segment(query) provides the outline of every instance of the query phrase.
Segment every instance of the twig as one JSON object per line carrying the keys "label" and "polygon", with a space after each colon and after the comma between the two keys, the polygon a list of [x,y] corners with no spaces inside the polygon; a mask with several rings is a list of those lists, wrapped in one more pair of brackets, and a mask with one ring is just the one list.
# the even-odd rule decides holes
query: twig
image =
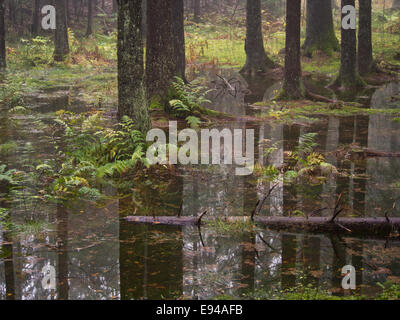
{"label": "twig", "polygon": [[258,206],[260,202],[260,200],[258,200],[252,212],[251,213],[251,221],[254,221],[254,217],[256,213]]}
{"label": "twig", "polygon": [[345,209],[342,208],[338,210],[339,205],[342,197],[342,192],[339,196],[334,209],[333,215],[330,221],[330,222],[334,222],[335,218]]}
{"label": "twig", "polygon": [[330,221],[330,222],[334,222],[335,218],[345,209],[342,208],[335,213]]}
{"label": "twig", "polygon": [[263,243],[267,246],[274,252],[278,253],[278,250],[273,247],[264,239],[263,238],[262,236],[258,234],[258,236]]}
{"label": "twig", "polygon": [[353,231],[349,229],[340,224],[341,223],[336,222],[334,223],[343,229],[351,233]]}
{"label": "twig", "polygon": [[182,198],[180,205],[179,211],[177,216],[180,217],[181,217],[181,216],[183,209],[183,204],[184,200]]}
{"label": "twig", "polygon": [[258,208],[257,212],[258,214],[261,210],[263,206],[266,199],[270,196],[272,192],[278,185],[278,183],[276,184],[271,188],[270,189],[267,195],[265,196],[260,205]]}
{"label": "twig", "polygon": [[[385,216],[386,220],[390,225],[391,223],[391,222],[388,216],[388,214],[390,210],[386,210],[385,212]],[[394,210],[396,207],[396,202],[394,202],[391,210]]]}
{"label": "twig", "polygon": [[207,210],[205,210],[199,217],[197,221],[196,225],[199,226],[201,225],[201,221],[204,215],[207,214]]}
{"label": "twig", "polygon": [[199,236],[202,246],[205,247],[205,245],[202,237],[200,225],[198,227]]}

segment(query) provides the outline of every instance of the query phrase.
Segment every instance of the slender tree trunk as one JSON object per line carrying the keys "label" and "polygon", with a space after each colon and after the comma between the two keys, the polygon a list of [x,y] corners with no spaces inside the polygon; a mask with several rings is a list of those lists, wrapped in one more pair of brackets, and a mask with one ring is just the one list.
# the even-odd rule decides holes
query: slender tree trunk
{"label": "slender tree trunk", "polygon": [[373,60],[372,37],[371,23],[372,15],[372,0],[359,0],[359,19],[358,42],[358,68],[361,75],[367,74],[371,72],[374,64]]}
{"label": "slender tree trunk", "polygon": [[295,0],[287,0],[286,9],[286,29],[285,52],[285,63],[284,80],[282,92],[279,94],[278,98],[283,99],[298,99],[304,96],[302,80],[302,76],[300,54],[300,40],[301,18],[301,1]]}
{"label": "slender tree trunk", "polygon": [[163,0],[147,0],[147,35],[146,58],[146,79],[149,98],[151,99],[155,96],[161,96],[165,94],[174,79],[176,68],[175,64],[176,60],[174,54],[174,42],[172,16],[172,2]]}
{"label": "slender tree trunk", "polygon": [[66,9],[67,21],[67,25],[70,25],[71,23],[70,7],[70,0],[66,0]]}
{"label": "slender tree trunk", "polygon": [[55,0],[56,14],[56,25],[55,38],[55,42],[54,61],[64,61],[69,53],[68,30],[67,24],[66,9],[66,0]]}
{"label": "slender tree trunk", "polygon": [[35,0],[32,14],[32,24],[31,29],[32,35],[37,36],[39,32],[40,18],[39,14],[40,12],[40,0]]}
{"label": "slender tree trunk", "polygon": [[[341,63],[339,76],[334,85],[344,88],[351,88],[358,87],[362,86],[362,82],[357,69],[357,47],[356,30],[351,28],[347,29],[341,27]],[[348,5],[355,7],[355,0],[342,0],[341,4],[341,8]],[[342,13],[342,20],[347,15]]]}
{"label": "slender tree trunk", "polygon": [[144,80],[143,42],[142,33],[142,0],[118,0],[118,83],[119,95],[118,114],[119,118],[126,116],[131,117],[136,123],[138,129],[145,134],[151,127],[151,123],[147,103]]}
{"label": "slender tree trunk", "polygon": [[0,0],[0,70],[5,69],[6,67],[6,55],[5,36],[5,11],[4,0]]}
{"label": "slender tree trunk", "polygon": [[263,41],[262,30],[261,3],[261,0],[247,0],[247,27],[245,44],[246,58],[246,63],[241,72],[251,75],[255,75],[257,73],[265,73],[268,69],[273,67],[274,63],[268,58],[265,52]]}
{"label": "slender tree trunk", "polygon": [[16,24],[16,4],[15,0],[10,0],[8,1],[9,7],[9,18],[10,22],[14,27]]}
{"label": "slender tree trunk", "polygon": [[193,0],[194,14],[194,22],[199,23],[200,21],[200,0]]}
{"label": "slender tree trunk", "polygon": [[88,20],[87,27],[86,36],[90,36],[93,32],[92,28],[93,22],[93,0],[87,0],[88,2],[88,15],[87,22]]}
{"label": "slender tree trunk", "polygon": [[172,10],[173,18],[172,17],[173,25],[174,45],[176,64],[176,70],[175,74],[181,78],[185,79],[186,62],[185,51],[185,45],[184,22],[184,0],[171,0],[173,6]]}
{"label": "slender tree trunk", "polygon": [[311,57],[315,50],[320,50],[329,55],[332,51],[338,51],[340,47],[334,31],[331,0],[307,0],[307,18],[306,39],[304,45],[305,54]]}

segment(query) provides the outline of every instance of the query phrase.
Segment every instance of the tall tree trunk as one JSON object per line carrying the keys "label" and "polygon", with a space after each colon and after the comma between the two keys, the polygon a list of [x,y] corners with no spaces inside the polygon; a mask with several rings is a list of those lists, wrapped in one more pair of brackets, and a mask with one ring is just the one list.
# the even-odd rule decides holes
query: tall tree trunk
{"label": "tall tree trunk", "polygon": [[261,4],[261,0],[247,0],[247,14],[246,23],[247,27],[246,34],[245,46],[246,56],[246,63],[240,72],[248,74],[253,75],[257,73],[265,73],[270,68],[274,66],[274,64],[266,55],[263,42],[262,29]]}
{"label": "tall tree trunk", "polygon": [[358,42],[358,68],[361,75],[365,75],[371,72],[374,64],[373,60],[372,37],[371,21],[372,17],[372,0],[359,0],[359,19]]}
{"label": "tall tree trunk", "polygon": [[284,99],[299,99],[304,96],[302,80],[302,76],[300,54],[300,41],[301,19],[301,1],[295,0],[287,0],[286,9],[286,29],[285,52],[285,65],[283,89],[277,98]]}
{"label": "tall tree trunk", "polygon": [[93,22],[93,0],[87,0],[88,2],[88,8],[87,27],[86,36],[90,36],[93,32],[92,28]]}
{"label": "tall tree trunk", "polygon": [[32,35],[37,36],[39,32],[40,16],[39,17],[40,7],[40,0],[35,0],[34,2],[34,6],[32,14],[32,24],[31,29]]}
{"label": "tall tree trunk", "polygon": [[142,33],[142,0],[118,0],[118,88],[119,92],[118,115],[120,119],[123,116],[129,116],[134,120],[138,129],[145,134],[151,127],[151,123],[147,103],[144,80],[143,42]]}
{"label": "tall tree trunk", "polygon": [[175,64],[176,60],[174,56],[174,42],[172,16],[172,2],[163,0],[147,0],[147,35],[146,58],[146,77],[148,93],[150,99],[158,95],[162,96],[166,93],[172,82],[175,75],[176,68]]}
{"label": "tall tree trunk", "polygon": [[15,0],[10,0],[8,1],[9,13],[9,18],[10,22],[14,27],[16,24],[16,4]]}
{"label": "tall tree trunk", "polygon": [[331,0],[307,0],[307,16],[306,39],[304,45],[305,54],[311,57],[315,50],[320,50],[328,54],[329,54],[333,51],[338,51],[340,47],[334,31]]}
{"label": "tall tree trunk", "polygon": [[194,17],[194,22],[199,23],[200,21],[200,0],[193,0]]}
{"label": "tall tree trunk", "polygon": [[[334,85],[344,88],[351,88],[358,87],[362,86],[362,82],[357,69],[357,48],[356,30],[351,28],[347,29],[341,27],[341,63],[339,76]],[[355,7],[355,0],[342,0],[341,4],[341,8],[342,8],[348,5]],[[341,22],[346,15],[346,13],[342,13]]]}
{"label": "tall tree trunk", "polygon": [[69,53],[68,30],[67,26],[66,7],[66,0],[55,0],[56,14],[56,25],[55,38],[55,42],[54,61],[64,61],[66,57]]}
{"label": "tall tree trunk", "polygon": [[171,0],[173,8],[172,7],[173,20],[172,18],[173,24],[174,46],[176,64],[176,70],[175,74],[181,78],[185,79],[186,62],[185,51],[185,45],[184,22],[184,0]]}
{"label": "tall tree trunk", "polygon": [[5,69],[6,67],[6,55],[5,36],[5,24],[4,20],[5,16],[5,11],[4,0],[0,0],[0,70]]}

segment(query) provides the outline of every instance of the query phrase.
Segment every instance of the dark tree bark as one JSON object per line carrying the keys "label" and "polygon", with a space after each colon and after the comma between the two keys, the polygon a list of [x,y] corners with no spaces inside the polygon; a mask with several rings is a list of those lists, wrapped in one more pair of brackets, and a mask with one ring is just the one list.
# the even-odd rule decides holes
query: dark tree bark
{"label": "dark tree bark", "polygon": [[176,70],[176,60],[174,54],[174,41],[172,15],[172,1],[158,0],[147,0],[147,35],[146,58],[146,79],[149,98],[151,99],[155,96],[161,96],[165,94],[170,86],[174,78]]}
{"label": "dark tree bark", "polygon": [[185,45],[184,22],[184,0],[171,0],[173,8],[172,9],[173,19],[172,17],[173,25],[174,43],[174,47],[176,63],[176,69],[175,74],[181,78],[185,79],[186,62],[185,51]]}
{"label": "dark tree bark", "polygon": [[334,31],[331,0],[307,0],[307,18],[306,39],[304,45],[305,54],[311,57],[315,50],[320,50],[329,55],[332,51],[338,51],[340,47]]}
{"label": "dark tree bark", "polygon": [[358,42],[358,68],[361,75],[367,74],[371,72],[374,64],[373,58],[372,39],[371,19],[372,17],[372,0],[359,0],[359,19]]}
{"label": "dark tree bark", "polygon": [[32,22],[31,31],[32,35],[36,36],[39,34],[40,20],[40,0],[35,0],[32,14]]}
{"label": "dark tree bark", "polygon": [[0,0],[0,70],[5,69],[6,67],[6,55],[5,36],[5,24],[4,20],[5,16],[5,11],[4,0]]}
{"label": "dark tree bark", "polygon": [[[347,29],[341,28],[341,63],[339,76],[334,85],[339,87],[346,88],[353,88],[362,86],[362,81],[359,75],[357,65],[357,48],[356,30],[351,28]],[[355,7],[355,0],[342,0],[341,4],[341,8],[348,5]],[[342,13],[342,20],[347,15]]]}
{"label": "dark tree bark", "polygon": [[56,14],[56,25],[55,38],[55,42],[54,61],[64,61],[69,53],[68,31],[67,28],[66,5],[66,0],[55,0]]}
{"label": "dark tree bark", "polygon": [[120,119],[123,116],[131,117],[135,122],[138,129],[144,133],[150,129],[151,125],[145,90],[144,77],[143,45],[142,30],[142,0],[118,0],[118,88],[119,92],[118,115]]}
{"label": "dark tree bark", "polygon": [[300,54],[300,41],[301,19],[301,1],[295,0],[287,0],[286,9],[286,29],[285,52],[285,65],[283,89],[277,98],[284,99],[301,99],[304,95],[304,90],[302,82],[302,76]]}
{"label": "dark tree bark", "polygon": [[200,21],[200,0],[193,0],[194,17],[194,22],[199,23]]}
{"label": "dark tree bark", "polygon": [[15,0],[10,0],[8,1],[9,13],[9,18],[10,22],[14,27],[16,24],[16,4]]}
{"label": "dark tree bark", "polygon": [[255,75],[257,73],[265,73],[270,68],[274,67],[274,63],[266,55],[263,42],[262,29],[261,4],[261,0],[247,0],[247,19],[246,17],[247,25],[246,38],[245,42],[246,60],[245,66],[242,68],[241,72],[251,75]]}
{"label": "dark tree bark", "polygon": [[90,36],[93,32],[93,0],[87,0],[88,2],[88,8],[87,27],[86,36]]}

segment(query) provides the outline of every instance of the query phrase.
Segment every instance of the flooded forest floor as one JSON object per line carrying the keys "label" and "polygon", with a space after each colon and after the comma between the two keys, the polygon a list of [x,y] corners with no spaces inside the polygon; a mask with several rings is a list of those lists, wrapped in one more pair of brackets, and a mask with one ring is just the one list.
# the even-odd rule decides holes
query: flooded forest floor
{"label": "flooded forest floor", "polygon": [[[8,47],[9,71],[0,81],[0,299],[202,299],[225,298],[261,299],[395,299],[400,297],[400,239],[396,232],[383,239],[359,236],[270,230],[250,222],[226,223],[219,218],[203,227],[132,224],[122,218],[129,216],[196,216],[205,211],[211,217],[250,216],[256,205],[258,216],[309,217],[330,217],[339,205],[342,217],[400,217],[400,84],[398,80],[400,61],[395,59],[400,35],[374,33],[375,59],[383,72],[371,75],[367,80],[368,86],[359,92],[332,91],[326,87],[335,77],[339,68],[339,52],[328,56],[318,52],[313,58],[303,57],[303,76],[307,87],[315,93],[337,101],[328,103],[307,100],[283,102],[272,100],[282,86],[282,67],[262,76],[247,79],[238,72],[245,58],[240,32],[234,36],[226,26],[226,38],[210,22],[200,26],[187,26],[187,79],[204,88],[205,100],[190,122],[170,114],[157,104],[150,104],[153,126],[167,130],[169,120],[177,120],[180,128],[253,129],[255,134],[255,161],[252,175],[236,176],[234,165],[205,165],[147,166],[139,161],[133,170],[127,160],[112,167],[103,159],[96,162],[85,153],[105,155],[102,147],[107,148],[106,157],[116,158],[117,149],[109,137],[121,137],[116,129],[117,85],[115,35],[96,35],[88,40],[80,40],[70,33],[72,50],[70,60],[64,64],[51,63],[52,47],[48,38],[38,38]],[[278,64],[283,65],[282,49],[284,38],[283,29],[276,25],[272,38],[267,41],[266,50]],[[342,290],[342,267],[352,265],[356,270],[357,290]],[[57,281],[56,290],[46,290],[41,284],[44,268],[55,266]]]}

